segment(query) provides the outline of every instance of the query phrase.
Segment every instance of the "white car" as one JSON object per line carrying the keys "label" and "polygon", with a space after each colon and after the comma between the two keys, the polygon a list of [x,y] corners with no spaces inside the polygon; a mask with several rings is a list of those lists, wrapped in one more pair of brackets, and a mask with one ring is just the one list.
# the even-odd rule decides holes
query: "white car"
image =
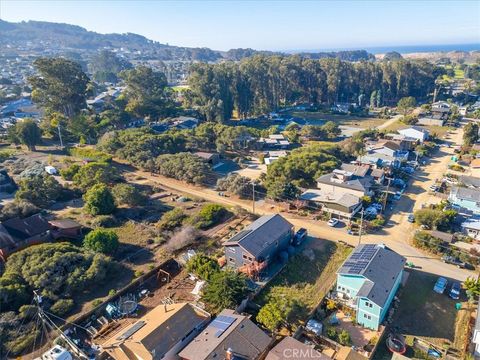
{"label": "white car", "polygon": [[335,227],[339,222],[339,220],[334,218],[330,219],[327,223],[330,227]]}

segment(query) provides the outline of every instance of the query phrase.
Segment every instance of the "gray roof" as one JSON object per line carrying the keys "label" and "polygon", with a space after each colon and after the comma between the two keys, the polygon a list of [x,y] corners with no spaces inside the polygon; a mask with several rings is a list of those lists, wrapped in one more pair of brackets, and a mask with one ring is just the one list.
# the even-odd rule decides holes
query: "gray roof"
{"label": "gray roof", "polygon": [[480,188],[480,178],[475,177],[471,176],[462,175],[458,179],[460,183],[467,187],[474,188]]}
{"label": "gray roof", "polygon": [[359,177],[363,177],[367,175],[370,169],[371,168],[367,165],[360,165],[352,164],[342,163],[340,167],[343,170],[350,172],[354,175]]}
{"label": "gray roof", "polygon": [[451,192],[451,194],[455,195],[457,199],[465,200],[469,201],[480,202],[480,190],[467,188],[457,187],[452,187]]}
{"label": "gray roof", "polygon": [[319,189],[308,189],[299,196],[300,200],[305,200],[324,203],[334,203],[348,208],[356,205],[360,203],[361,201],[360,197],[347,193],[344,194],[326,193]]}
{"label": "gray roof", "polygon": [[182,358],[191,360],[218,359],[224,359],[226,354],[226,349],[231,349],[234,355],[247,359],[256,359],[266,350],[271,343],[272,339],[259,328],[246,316],[235,314],[233,310],[225,309],[216,317],[226,317],[230,318],[234,321],[222,332],[215,326],[215,320],[211,323],[178,354]]}
{"label": "gray roof", "polygon": [[226,246],[239,245],[255,257],[261,255],[263,250],[269,245],[273,243],[288,231],[292,229],[293,225],[286,220],[281,215],[275,214],[267,215],[261,217],[241,231],[229,240],[223,244]]}
{"label": "gray roof", "polygon": [[311,359],[326,360],[330,360],[331,358],[319,352],[312,347],[314,346],[307,345],[303,343],[292,337],[286,337],[270,350],[265,360],[284,360],[288,354],[296,354],[296,356],[292,356],[292,359],[300,359],[304,360]]}
{"label": "gray roof", "polygon": [[335,173],[330,173],[325,175],[321,176],[317,179],[317,182],[320,183],[337,186],[339,187],[357,190],[367,192],[369,191],[372,185],[372,179],[369,177],[357,177],[353,176],[350,180],[347,180],[343,182],[336,182],[331,180]]}
{"label": "gray roof", "polygon": [[374,303],[383,308],[388,298],[399,273],[403,271],[406,260],[405,258],[383,245],[369,244],[360,244],[354,251],[345,262],[339,270],[337,274],[348,275],[357,275],[365,277],[367,279],[358,292],[356,296],[367,298]]}

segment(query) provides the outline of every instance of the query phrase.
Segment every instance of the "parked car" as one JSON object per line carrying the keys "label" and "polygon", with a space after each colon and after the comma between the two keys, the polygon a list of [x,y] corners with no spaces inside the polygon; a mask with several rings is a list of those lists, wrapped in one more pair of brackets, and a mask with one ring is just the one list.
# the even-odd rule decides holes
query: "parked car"
{"label": "parked car", "polygon": [[335,227],[339,222],[339,220],[334,218],[330,219],[327,223],[330,227]]}
{"label": "parked car", "polygon": [[442,257],[442,261],[446,263],[454,265],[460,267],[458,268],[463,268],[465,267],[465,263],[461,261],[458,258],[451,256],[446,255]]}
{"label": "parked car", "polygon": [[449,297],[455,300],[457,300],[461,297],[460,296],[461,287],[459,282],[454,282],[452,285],[448,295],[449,295]]}
{"label": "parked car", "polygon": [[402,167],[401,170],[408,174],[413,174],[415,171],[416,170],[412,167],[408,166],[406,167]]}
{"label": "parked car", "polygon": [[400,199],[402,195],[402,193],[397,191],[394,196],[394,200],[400,200]]}
{"label": "parked car", "polygon": [[409,214],[407,220],[408,222],[413,223],[414,223],[415,219],[414,215],[413,214]]}
{"label": "parked car", "polygon": [[401,188],[405,188],[406,186],[406,184],[404,180],[403,179],[395,178],[392,183],[393,186],[396,187]]}
{"label": "parked car", "polygon": [[293,239],[293,244],[294,246],[298,246],[303,242],[307,235],[307,229],[303,228],[300,228],[296,233]]}
{"label": "parked car", "polygon": [[438,293],[441,294],[443,294],[448,284],[448,280],[442,277],[439,277],[436,282],[433,290]]}
{"label": "parked car", "polygon": [[369,206],[375,208],[378,212],[382,211],[383,207],[382,204],[378,203],[373,203]]}

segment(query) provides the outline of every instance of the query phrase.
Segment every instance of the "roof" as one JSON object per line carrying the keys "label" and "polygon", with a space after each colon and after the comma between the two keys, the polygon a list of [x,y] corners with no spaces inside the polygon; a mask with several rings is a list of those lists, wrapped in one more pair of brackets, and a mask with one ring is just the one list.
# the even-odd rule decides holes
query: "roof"
{"label": "roof", "polygon": [[383,169],[378,169],[378,168],[376,169],[372,169],[371,173],[370,175],[375,178],[382,178],[380,177],[384,176],[385,172]]}
{"label": "roof", "polygon": [[316,350],[311,346],[305,344],[297,340],[292,337],[288,336],[282,340],[274,347],[270,351],[264,360],[284,360],[289,355],[297,354],[296,356],[292,356],[292,358],[297,359],[310,359],[327,360],[332,359]]}
{"label": "roof", "polygon": [[39,214],[36,214],[31,216],[24,219],[19,218],[15,218],[11,219],[5,221],[1,224],[11,237],[21,240],[24,240],[37,235],[44,233],[50,229],[50,225],[44,217]]}
{"label": "roof", "polygon": [[82,225],[75,221],[70,219],[58,219],[54,220],[51,220],[49,221],[50,225],[51,225],[57,228],[65,229],[78,228],[82,226]]}
{"label": "roof", "polygon": [[454,195],[457,199],[476,202],[480,202],[480,190],[454,186],[454,187],[451,188],[450,195]]}
{"label": "roof", "polygon": [[360,165],[352,164],[342,163],[340,167],[341,169],[351,173],[356,176],[361,177],[365,177],[368,173],[370,169],[371,168],[367,165]]}
{"label": "roof", "polygon": [[462,175],[458,179],[460,183],[467,187],[478,188],[480,188],[480,178],[475,177],[471,176]]}
{"label": "roof", "polygon": [[409,130],[414,130],[418,132],[420,132],[427,135],[429,134],[429,132],[428,130],[421,127],[416,126],[412,126],[405,129],[398,130],[399,133],[401,134]]}
{"label": "roof", "polygon": [[358,292],[357,296],[366,298],[383,308],[387,300],[399,273],[401,273],[404,267],[406,259],[402,256],[381,244],[360,244],[347,259],[337,273],[343,275],[358,276],[362,276],[367,279]]}
{"label": "roof", "polygon": [[265,351],[273,340],[259,328],[246,316],[234,313],[234,311],[229,309],[225,309],[188,345],[179,353],[179,357],[190,360],[196,360],[211,359],[215,358],[219,360],[225,358],[226,351],[229,349],[235,354],[240,355],[240,358],[249,359],[255,359]]}
{"label": "roof", "polygon": [[264,215],[249,225],[226,242],[223,244],[226,246],[239,245],[251,254],[256,257],[262,254],[263,250],[269,245],[273,243],[284,234],[292,229],[294,226],[280,215],[276,214],[271,215]]}
{"label": "roof", "polygon": [[335,357],[336,360],[367,360],[368,358],[362,355],[358,352],[354,350],[350,347],[342,346],[338,351]]}
{"label": "roof", "polygon": [[344,194],[331,193],[327,193],[319,189],[308,189],[300,195],[300,200],[305,200],[317,202],[330,203],[335,203],[343,206],[348,207],[354,206],[360,203],[361,201],[360,197],[348,193]]}
{"label": "roof", "polygon": [[452,243],[454,239],[454,235],[452,234],[436,230],[432,230],[431,232],[430,230],[430,235],[447,243]]}
{"label": "roof", "polygon": [[115,359],[129,359],[133,356],[147,360],[159,359],[193,330],[198,327],[210,317],[207,313],[188,303],[175,303],[177,304],[161,305],[156,307],[130,326],[116,333],[106,342],[102,346],[103,350]]}
{"label": "roof", "polygon": [[195,152],[194,155],[195,155],[206,160],[209,160],[218,155],[217,153],[201,152]]}
{"label": "roof", "polygon": [[476,168],[480,167],[480,159],[476,158],[477,159],[473,159],[470,164],[470,167],[475,168]]}
{"label": "roof", "polygon": [[372,181],[369,177],[365,177],[357,178],[359,177],[354,177],[349,180],[345,180],[344,182],[339,182],[333,181],[336,176],[334,172],[321,176],[317,179],[317,183],[321,183],[330,185],[334,185],[340,187],[357,190],[365,192],[367,193],[372,185]]}
{"label": "roof", "polygon": [[468,220],[462,223],[461,226],[463,228],[478,230],[480,230],[480,219],[468,219]]}

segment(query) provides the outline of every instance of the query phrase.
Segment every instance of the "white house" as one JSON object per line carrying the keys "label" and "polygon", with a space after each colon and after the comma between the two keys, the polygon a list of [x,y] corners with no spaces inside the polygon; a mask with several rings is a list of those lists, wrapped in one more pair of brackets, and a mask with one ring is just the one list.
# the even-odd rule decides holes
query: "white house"
{"label": "white house", "polygon": [[420,141],[421,142],[423,142],[429,138],[429,134],[428,130],[425,129],[420,127],[414,126],[408,128],[399,130],[397,131],[402,135],[403,135],[407,137],[414,138]]}

